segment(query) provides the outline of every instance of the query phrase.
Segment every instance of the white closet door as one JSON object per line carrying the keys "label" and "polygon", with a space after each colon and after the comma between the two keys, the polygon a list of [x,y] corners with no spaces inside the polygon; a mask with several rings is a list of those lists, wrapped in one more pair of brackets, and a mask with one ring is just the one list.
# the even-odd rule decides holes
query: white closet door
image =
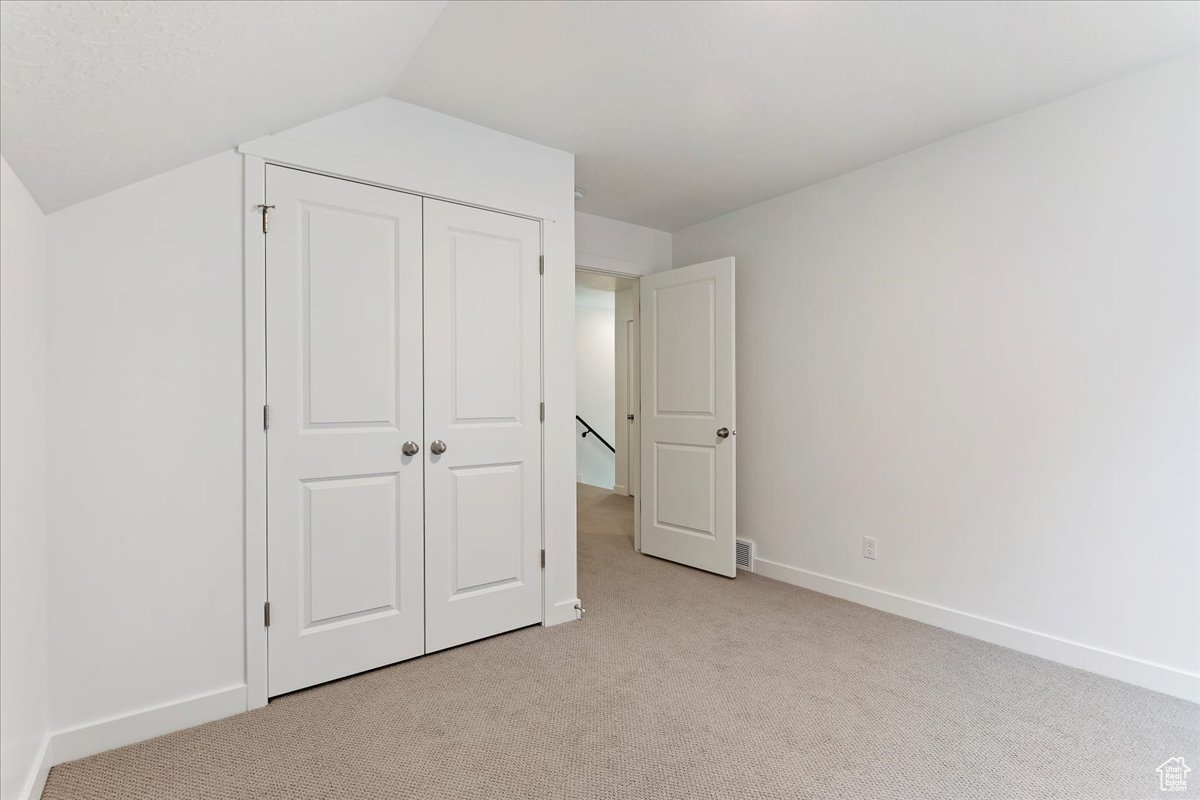
{"label": "white closet door", "polygon": [[641,277],[642,394],[641,529],[641,552],[731,577],[735,577],[735,475],[734,258],[727,258]]}
{"label": "white closet door", "polygon": [[428,653],[541,621],[541,562],[540,283],[540,222],[430,199],[424,199],[424,224],[426,511],[426,645]]}
{"label": "white closet door", "polygon": [[275,695],[423,654],[423,452],[411,458],[402,454],[405,441],[422,442],[422,296],[421,201],[419,197],[274,166],[267,168],[267,198],[273,205],[266,244],[268,404],[268,589],[272,612],[268,632],[269,695]]}

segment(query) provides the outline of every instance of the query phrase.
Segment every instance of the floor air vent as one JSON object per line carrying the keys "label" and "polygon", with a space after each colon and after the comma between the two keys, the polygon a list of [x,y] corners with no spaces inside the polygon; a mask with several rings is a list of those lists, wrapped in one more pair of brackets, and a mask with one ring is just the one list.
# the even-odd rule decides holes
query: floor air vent
{"label": "floor air vent", "polygon": [[754,547],[753,542],[749,540],[738,538],[736,541],[736,567],[753,573]]}

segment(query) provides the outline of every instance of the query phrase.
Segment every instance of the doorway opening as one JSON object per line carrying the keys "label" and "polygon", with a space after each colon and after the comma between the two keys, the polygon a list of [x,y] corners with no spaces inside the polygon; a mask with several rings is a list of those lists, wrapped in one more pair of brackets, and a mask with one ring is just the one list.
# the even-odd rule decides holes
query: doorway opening
{"label": "doorway opening", "polygon": [[576,272],[576,429],[580,438],[577,442],[577,499],[579,536],[612,535],[626,537],[637,548],[637,494],[640,454],[638,430],[640,378],[638,324],[638,278],[580,268]]}
{"label": "doorway opening", "polygon": [[615,533],[627,537],[637,552],[732,578],[736,576],[736,455],[734,333],[734,257],[635,276],[607,274],[576,267],[577,353],[577,488],[581,553],[587,553],[590,533]]}

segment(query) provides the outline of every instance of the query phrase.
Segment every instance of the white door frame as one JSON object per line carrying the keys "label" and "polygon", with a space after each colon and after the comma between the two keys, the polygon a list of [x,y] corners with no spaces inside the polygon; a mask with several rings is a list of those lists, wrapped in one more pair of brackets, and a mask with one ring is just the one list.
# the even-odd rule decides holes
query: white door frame
{"label": "white door frame", "polygon": [[639,402],[632,395],[640,384],[640,376],[634,373],[634,368],[638,362],[634,349],[638,341],[637,318],[637,305],[632,303],[624,309],[621,294],[628,293],[631,300],[633,292],[637,291],[637,286],[618,291],[615,325],[615,371],[617,395],[615,404],[616,462],[616,477],[624,480],[614,482],[614,493],[624,496],[636,495],[637,468],[638,462],[631,443],[638,438],[636,428],[639,421],[636,414],[631,421],[628,416],[638,409]]}
{"label": "white door frame", "polygon": [[[357,157],[269,136],[238,147],[243,156],[243,278],[244,400],[245,660],[247,711],[268,704],[267,636],[263,611],[267,598],[267,443],[263,425],[263,411],[266,401],[266,350],[265,285],[266,237],[262,235],[260,204],[265,203],[267,163],[540,220],[542,224],[542,247],[546,267],[542,290],[542,395],[548,410],[542,433],[542,534],[547,563],[542,572],[543,626],[578,619],[579,598],[556,599],[549,591],[551,585],[575,593],[576,561],[575,497],[564,503],[550,496],[563,490],[565,482],[551,479],[565,467],[573,485],[574,471],[574,419],[570,419],[569,467],[567,449],[558,445],[568,428],[563,411],[574,406],[574,380],[573,369],[552,386],[545,369],[546,362],[561,363],[564,321],[573,328],[573,304],[565,321],[554,315],[553,326],[548,325],[547,297],[562,304],[566,297],[565,264],[571,264],[570,286],[574,279],[573,225],[555,225],[563,210],[531,202],[515,188],[512,195],[487,194],[488,201],[498,200],[508,208],[471,203],[472,188],[451,175],[440,186],[420,185],[419,172],[365,161]],[[548,529],[570,534],[552,543],[545,534]],[[557,405],[559,411],[552,426],[551,414]],[[573,335],[568,342],[573,353]]]}
{"label": "white door frame", "polygon": [[[634,297],[633,320],[640,332],[640,280],[645,273],[613,267],[621,264],[614,260],[602,259],[581,255],[576,258],[576,270],[601,275],[631,280],[633,283]],[[639,463],[638,475],[640,480],[640,436],[635,437],[634,430],[640,430],[640,425],[631,430],[627,440],[628,458]],[[640,491],[634,495],[634,548],[640,552]],[[641,416],[641,387],[639,379],[637,408],[633,411],[640,422]],[[627,481],[632,483],[633,478],[627,474]],[[617,419],[618,425],[625,421]]]}

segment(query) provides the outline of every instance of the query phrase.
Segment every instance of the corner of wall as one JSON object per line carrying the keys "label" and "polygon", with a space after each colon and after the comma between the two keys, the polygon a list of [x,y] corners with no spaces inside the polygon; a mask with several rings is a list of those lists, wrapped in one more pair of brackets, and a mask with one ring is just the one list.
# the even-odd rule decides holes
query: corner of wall
{"label": "corner of wall", "polygon": [[39,800],[42,796],[48,777],[49,771],[53,765],[52,736],[47,732],[42,738],[40,746],[34,760],[25,786],[19,797],[23,800]]}
{"label": "corner of wall", "polygon": [[39,796],[48,768],[48,587],[48,545],[46,453],[46,356],[47,336],[46,219],[39,206],[4,157],[0,156],[0,405],[0,463],[0,615],[0,706],[5,711],[0,719],[0,794],[4,800]]}

